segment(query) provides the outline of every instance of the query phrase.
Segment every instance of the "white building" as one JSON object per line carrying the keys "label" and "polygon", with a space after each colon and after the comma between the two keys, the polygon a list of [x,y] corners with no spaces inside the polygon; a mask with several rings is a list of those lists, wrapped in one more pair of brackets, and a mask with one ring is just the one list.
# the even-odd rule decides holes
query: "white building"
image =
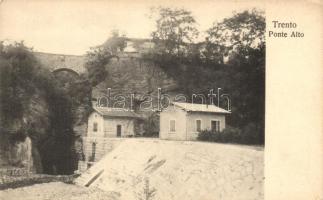
{"label": "white building", "polygon": [[214,105],[198,104],[187,103],[173,102],[167,109],[163,110],[160,114],[160,129],[159,136],[161,139],[178,140],[194,140],[197,138],[199,131],[203,130],[207,130],[222,131],[225,127],[225,118],[227,114],[230,114],[230,112]]}
{"label": "white building", "polygon": [[136,134],[140,134],[142,129],[141,116],[132,111],[127,111],[120,109],[114,109],[106,107],[94,107],[94,112],[89,115],[86,135],[82,137],[84,157],[84,160],[79,161],[79,165],[78,170],[82,171],[88,168],[95,162],[99,160],[107,153],[114,149],[116,145],[120,144],[120,138],[128,137],[132,137],[136,135]]}

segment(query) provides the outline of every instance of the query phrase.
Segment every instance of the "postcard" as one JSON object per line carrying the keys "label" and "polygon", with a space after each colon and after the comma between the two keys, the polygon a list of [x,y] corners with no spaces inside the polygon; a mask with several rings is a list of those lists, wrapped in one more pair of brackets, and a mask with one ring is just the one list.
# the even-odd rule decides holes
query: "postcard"
{"label": "postcard", "polygon": [[185,0],[134,1],[126,0],[68,0],[64,1],[36,0],[25,1],[11,0],[0,0],[0,200],[88,199],[119,200],[283,200],[323,200],[323,44],[322,1],[203,0],[199,1]]}

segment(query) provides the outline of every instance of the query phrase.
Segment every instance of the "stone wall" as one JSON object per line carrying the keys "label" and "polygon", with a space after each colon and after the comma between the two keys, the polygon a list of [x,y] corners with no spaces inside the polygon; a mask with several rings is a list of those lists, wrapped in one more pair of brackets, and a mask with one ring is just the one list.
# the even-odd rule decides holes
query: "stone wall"
{"label": "stone wall", "polygon": [[[125,139],[123,138],[113,138],[87,137],[83,137],[83,151],[85,156],[84,160],[80,160],[78,164],[78,171],[82,172],[83,171],[84,171],[95,163],[102,159],[103,157],[113,150],[118,147],[118,145]],[[92,159],[92,144],[94,143],[96,144],[95,153],[95,157],[93,161]]]}
{"label": "stone wall", "polygon": [[88,137],[84,137],[83,140],[83,150],[85,155],[85,159],[86,161],[90,161],[90,158],[92,154],[92,144],[95,143],[96,143],[95,159],[92,161],[90,162],[95,162],[99,160],[107,153],[108,153],[118,146],[123,139],[117,138],[102,138]]}
{"label": "stone wall", "polygon": [[[144,95],[149,95],[153,98],[152,100],[155,107],[156,105],[158,88],[161,88],[163,92],[170,92],[176,90],[178,87],[176,80],[170,77],[164,72],[162,68],[150,61],[146,61],[139,57],[123,56],[117,58],[113,58],[106,68],[109,74],[107,78],[101,83],[93,89],[92,96],[95,100],[108,95],[108,88],[110,88],[110,95],[111,99],[110,106],[111,106],[116,102],[121,100],[119,99],[113,99],[120,95],[125,96],[126,108],[129,108],[130,104],[130,95],[134,93],[136,99],[141,100],[145,99]],[[120,104],[115,104],[116,106],[120,106]]]}
{"label": "stone wall", "polygon": [[[48,105],[41,91],[37,90],[30,100],[23,113],[23,116],[19,119],[11,121],[6,127],[5,133],[2,134],[0,138],[0,166],[7,167],[16,167],[25,168],[31,172],[42,173],[43,170],[40,156],[38,147],[36,145],[39,140],[39,138],[46,137],[49,124],[49,114]],[[22,138],[18,139],[12,139],[19,136],[18,132],[23,132]],[[23,137],[28,136],[25,138]]]}
{"label": "stone wall", "polygon": [[54,71],[58,69],[65,68],[70,69],[80,74],[86,71],[84,63],[85,65],[86,56],[84,55],[70,55],[58,54],[48,53],[38,52],[34,52],[35,57],[38,59],[43,66],[49,68],[50,71]]}

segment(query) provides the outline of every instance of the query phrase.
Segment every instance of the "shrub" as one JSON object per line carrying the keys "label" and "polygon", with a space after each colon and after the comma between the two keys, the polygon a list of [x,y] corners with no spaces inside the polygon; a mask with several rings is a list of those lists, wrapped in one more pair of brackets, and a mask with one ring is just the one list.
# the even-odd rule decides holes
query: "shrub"
{"label": "shrub", "polygon": [[204,141],[209,141],[210,137],[209,131],[208,133],[206,130],[203,130],[199,132],[197,138],[197,140]]}
{"label": "shrub", "polygon": [[254,123],[250,123],[243,127],[241,134],[241,140],[243,144],[264,144],[264,130],[260,127],[262,126],[258,126]]}
{"label": "shrub", "polygon": [[215,141],[216,135],[218,133],[213,132],[209,130],[201,130],[203,131],[199,132],[197,139],[201,141]]}
{"label": "shrub", "polygon": [[158,137],[159,135],[159,115],[156,113],[150,113],[147,118],[144,120],[143,125],[144,123],[143,130],[143,136],[146,137]]}
{"label": "shrub", "polygon": [[255,124],[251,123],[250,123],[241,130],[237,128],[231,127],[229,126],[222,131],[223,132],[216,132],[209,130],[204,130],[199,133],[197,139],[201,141],[217,142],[224,143],[228,143],[249,144],[263,144],[263,136],[262,132]]}
{"label": "shrub", "polygon": [[229,143],[240,143],[241,139],[241,131],[240,129],[228,126],[227,128],[226,128],[220,133],[221,135],[222,142]]}

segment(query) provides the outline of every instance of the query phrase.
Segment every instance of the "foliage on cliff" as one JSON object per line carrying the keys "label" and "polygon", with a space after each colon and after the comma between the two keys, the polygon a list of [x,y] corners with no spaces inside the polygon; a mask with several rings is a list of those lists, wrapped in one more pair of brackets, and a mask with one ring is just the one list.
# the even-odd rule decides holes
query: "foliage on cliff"
{"label": "foliage on cliff", "polygon": [[[264,119],[265,97],[265,42],[264,38],[265,30],[265,19],[262,12],[256,10],[246,11],[239,13],[234,13],[232,17],[226,18],[222,22],[214,23],[212,27],[207,30],[205,40],[200,42],[194,42],[194,37],[190,36],[191,44],[180,42],[180,48],[175,45],[165,48],[165,44],[176,44],[177,41],[184,41],[187,35],[194,35],[195,31],[194,25],[195,21],[192,15],[187,11],[180,11],[186,15],[180,20],[176,20],[178,15],[179,10],[167,8],[159,9],[159,17],[156,21],[156,29],[153,33],[154,49],[149,53],[145,55],[146,58],[152,60],[162,67],[168,74],[176,79],[181,87],[179,92],[184,92],[190,101],[193,94],[204,94],[205,98],[211,89],[217,90],[218,87],[224,92],[230,95],[232,109],[232,113],[228,118],[228,123],[232,126],[243,130],[247,130],[258,137],[260,139],[254,143],[264,143]],[[178,27],[185,27],[190,34],[182,34]],[[223,100],[221,106],[227,106]],[[186,23],[188,18],[190,23]]]}
{"label": "foliage on cliff", "polygon": [[71,148],[74,140],[74,135],[72,127],[73,119],[72,107],[73,103],[72,99],[68,97],[51,73],[40,65],[32,53],[32,50],[27,47],[22,43],[18,43],[6,45],[0,42],[0,127],[0,133],[3,140],[1,148],[6,150],[19,141],[23,141],[27,136],[32,139],[33,147],[40,154],[42,167],[45,173],[56,173],[67,174],[73,171],[73,165],[74,153]]}
{"label": "foliage on cliff", "polygon": [[154,46],[156,50],[155,53],[165,53],[171,55],[175,55],[178,57],[185,55],[190,43],[194,42],[198,35],[197,25],[196,21],[189,10],[173,8],[162,7],[156,8],[158,9],[153,9],[152,12],[157,14],[157,16],[151,15],[156,18],[155,20],[156,24],[156,28],[151,34],[153,41],[159,45]]}

